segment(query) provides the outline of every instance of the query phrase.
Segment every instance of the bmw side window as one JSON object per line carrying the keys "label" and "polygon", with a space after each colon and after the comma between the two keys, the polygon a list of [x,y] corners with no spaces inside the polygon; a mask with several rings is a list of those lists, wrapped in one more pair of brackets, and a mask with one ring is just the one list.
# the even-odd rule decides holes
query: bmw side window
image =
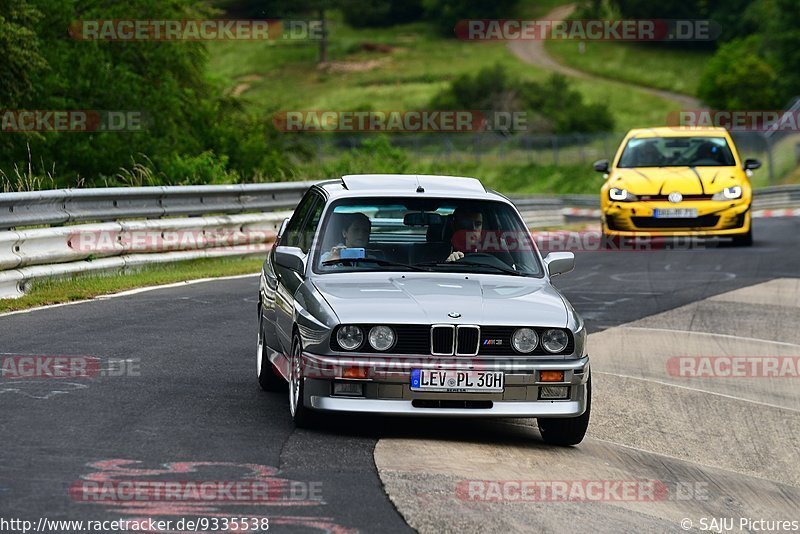
{"label": "bmw side window", "polygon": [[281,244],[285,246],[298,247],[302,248],[300,243],[302,239],[302,233],[303,225],[311,208],[315,203],[317,199],[316,195],[312,194],[307,194],[301,201],[296,209],[285,230],[285,238]]}
{"label": "bmw side window", "polygon": [[316,196],[317,201],[314,205],[309,216],[308,216],[307,221],[303,228],[299,246],[304,253],[308,254],[325,205],[324,199]]}

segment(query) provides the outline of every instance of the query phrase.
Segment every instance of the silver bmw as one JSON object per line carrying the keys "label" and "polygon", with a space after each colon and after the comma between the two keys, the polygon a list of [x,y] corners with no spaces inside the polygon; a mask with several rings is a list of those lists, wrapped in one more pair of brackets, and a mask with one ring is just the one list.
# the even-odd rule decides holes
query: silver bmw
{"label": "silver bmw", "polygon": [[513,203],[472,178],[413,175],[351,175],[313,185],[283,225],[263,266],[259,288],[258,379],[263,390],[280,390],[288,381],[290,414],[297,425],[308,426],[323,412],[346,412],[414,416],[463,417],[535,417],[545,442],[569,446],[581,442],[588,426],[591,400],[591,380],[584,322],[566,299],[550,283],[551,277],[573,270],[574,254],[567,252],[550,253],[543,259]]}

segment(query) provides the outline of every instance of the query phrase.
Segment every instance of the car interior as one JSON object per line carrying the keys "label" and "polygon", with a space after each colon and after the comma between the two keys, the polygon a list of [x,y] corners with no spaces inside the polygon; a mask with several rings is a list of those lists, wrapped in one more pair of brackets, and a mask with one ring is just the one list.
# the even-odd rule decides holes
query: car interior
{"label": "car interior", "polygon": [[[454,212],[451,206],[430,205],[385,209],[381,206],[348,206],[340,211],[334,211],[330,217],[321,242],[321,253],[317,258],[317,265],[322,263],[322,257],[334,247],[344,245],[342,236],[353,214],[362,214],[371,220],[369,244],[364,248],[363,257],[411,265],[446,261],[454,250],[465,250],[467,235],[454,235]],[[477,208],[484,216],[485,225],[479,235],[485,247],[478,245],[470,255],[469,261],[505,268],[517,269],[523,267],[524,271],[534,274],[539,271],[535,259],[527,258],[531,255],[510,250],[501,235],[509,231],[500,228],[514,228],[514,223],[500,221],[511,214],[490,209]]]}

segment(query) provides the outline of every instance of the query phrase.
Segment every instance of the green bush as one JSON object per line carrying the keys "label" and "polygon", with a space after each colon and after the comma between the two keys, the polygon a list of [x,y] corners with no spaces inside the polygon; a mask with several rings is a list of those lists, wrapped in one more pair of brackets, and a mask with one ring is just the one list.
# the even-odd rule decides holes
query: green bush
{"label": "green bush", "polygon": [[541,114],[553,122],[553,131],[560,134],[565,133],[580,133],[605,132],[613,130],[614,120],[607,106],[600,103],[586,104],[581,93],[573,88],[567,78],[562,75],[554,74],[542,84],[529,82],[522,85],[522,99],[526,109]]}
{"label": "green bush", "polygon": [[474,75],[463,75],[453,80],[450,85],[431,100],[431,109],[463,109],[510,112],[527,112],[532,120],[528,120],[528,130],[541,133],[585,133],[611,131],[614,126],[613,117],[605,104],[585,104],[582,94],[573,88],[565,76],[554,74],[542,83],[513,79],[501,65],[480,70]]}
{"label": "green bush", "polygon": [[698,95],[705,103],[714,108],[732,110],[755,109],[769,109],[781,105],[781,100],[776,91],[778,75],[774,67],[762,56],[758,52],[761,41],[758,36],[751,36],[745,39],[736,39],[723,45],[719,49],[707,64],[698,87]]}
{"label": "green bush", "polygon": [[167,159],[161,167],[160,172],[164,177],[163,184],[168,185],[193,185],[214,184],[235,183],[240,181],[238,173],[227,171],[228,156],[217,157],[212,151],[205,151],[197,156],[174,154],[171,158]]}
{"label": "green bush", "polygon": [[383,173],[396,174],[408,172],[412,163],[408,152],[400,148],[392,146],[387,136],[378,136],[366,139],[359,146],[343,154],[336,160],[313,170],[313,175],[308,178],[326,178],[337,177],[348,174],[362,174]]}

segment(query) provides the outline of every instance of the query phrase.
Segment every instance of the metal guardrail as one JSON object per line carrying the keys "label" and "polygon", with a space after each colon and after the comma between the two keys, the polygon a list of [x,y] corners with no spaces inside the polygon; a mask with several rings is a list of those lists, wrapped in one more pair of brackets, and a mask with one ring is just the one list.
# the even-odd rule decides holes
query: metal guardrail
{"label": "metal guardrail", "polygon": [[[121,272],[147,264],[209,257],[265,254],[282,220],[292,212],[275,212],[293,208],[313,182],[286,182],[280,183],[200,186],[172,186],[51,190],[0,194],[0,298],[20,297],[34,280],[82,273]],[[177,235],[174,244],[168,240]]]}
{"label": "metal guardrail", "polygon": [[31,229],[0,232],[0,298],[15,298],[24,294],[34,280],[86,273],[121,273],[144,265],[202,258],[228,256],[265,255],[273,241],[280,224],[291,212],[278,212],[151,220],[137,220]]}
{"label": "metal guardrail", "polygon": [[249,214],[153,220],[138,220],[0,232],[0,271],[34,265],[61,263],[129,254],[200,249],[265,243],[271,240],[283,219],[292,212],[277,212],[262,214]]}
{"label": "metal guardrail", "polygon": [[755,190],[753,197],[753,209],[792,208],[800,207],[800,185],[783,185],[781,186],[773,186],[761,189]]}
{"label": "metal guardrail", "polygon": [[562,211],[564,204],[561,198],[554,196],[523,196],[509,196],[509,199],[514,203],[527,225],[532,227],[553,226],[557,226],[563,224],[564,218]]}
{"label": "metal guardrail", "polygon": [[69,189],[6,193],[0,194],[0,229],[97,221],[110,221],[141,218],[145,219],[182,216],[196,216],[216,213],[231,214],[293,208],[306,190],[314,182],[281,182],[278,183],[195,186],[168,186],[117,188]]}

